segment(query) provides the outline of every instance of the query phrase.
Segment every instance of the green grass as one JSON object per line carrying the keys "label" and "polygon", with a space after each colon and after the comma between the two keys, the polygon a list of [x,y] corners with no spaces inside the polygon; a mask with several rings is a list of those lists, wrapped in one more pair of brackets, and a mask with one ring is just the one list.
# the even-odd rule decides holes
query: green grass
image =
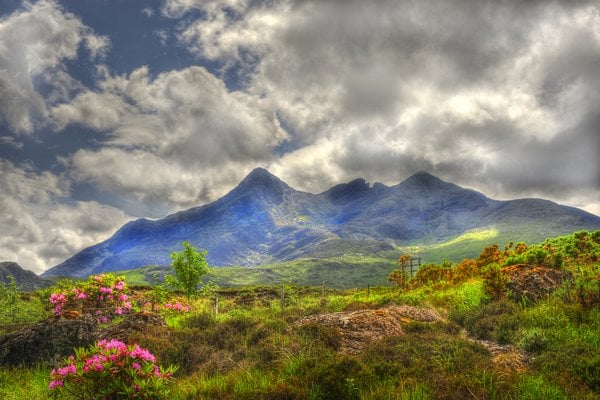
{"label": "green grass", "polygon": [[49,369],[41,367],[33,368],[5,368],[0,368],[0,398],[4,400],[20,400],[24,399],[33,400],[46,400],[49,396],[48,386],[49,382]]}
{"label": "green grass", "polygon": [[[351,399],[383,400],[462,399],[472,398],[497,400],[528,399],[597,399],[600,394],[600,306],[596,303],[578,303],[577,287],[567,284],[540,302],[518,303],[507,298],[492,302],[485,292],[483,279],[479,274],[465,280],[426,282],[405,290],[389,286],[355,287],[349,285],[359,279],[347,276],[355,274],[366,281],[385,278],[395,261],[349,255],[338,259],[302,260],[255,268],[219,269],[213,278],[221,278],[235,285],[268,281],[272,285],[223,287],[209,296],[200,296],[192,302],[192,312],[183,315],[167,314],[165,326],[150,326],[128,338],[154,353],[162,365],[179,365],[171,400],[204,399],[289,399],[306,400]],[[355,355],[343,355],[338,352],[342,338],[338,329],[321,325],[299,327],[296,322],[307,315],[381,307],[390,303],[415,305],[434,309],[447,319],[435,323],[405,322],[404,335],[371,341],[363,351]],[[29,368],[0,368],[0,399],[48,399],[49,374],[53,366],[38,366]],[[467,336],[513,345],[530,353],[532,361],[525,371],[510,370],[495,364],[491,353]],[[492,231],[473,233],[451,243],[447,247],[491,238]],[[597,262],[571,269],[581,275],[598,269]],[[31,297],[24,310],[32,311],[42,306]],[[214,315],[214,294],[219,296],[219,315]],[[148,276],[148,269],[131,274],[138,279]],[[318,285],[327,277],[324,292]]]}
{"label": "green grass", "polygon": [[[241,287],[259,285],[275,286],[282,284],[291,284],[301,286],[318,286],[323,282],[329,287],[344,289],[369,286],[390,285],[387,279],[388,274],[397,267],[396,254],[370,257],[357,255],[350,255],[328,258],[307,258],[269,264],[253,267],[224,267],[212,268],[206,279],[222,287]],[[128,283],[133,286],[150,285],[153,271],[157,271],[161,273],[170,272],[168,267],[163,268],[151,266],[138,269],[118,272],[115,274],[125,276]]]}

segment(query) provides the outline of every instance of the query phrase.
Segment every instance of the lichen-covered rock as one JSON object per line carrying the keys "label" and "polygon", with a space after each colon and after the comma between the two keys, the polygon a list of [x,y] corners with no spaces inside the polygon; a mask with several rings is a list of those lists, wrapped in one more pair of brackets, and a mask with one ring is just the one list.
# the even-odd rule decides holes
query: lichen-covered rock
{"label": "lichen-covered rock", "polygon": [[0,365],[15,366],[30,366],[40,363],[56,364],[66,357],[73,354],[75,348],[90,346],[100,339],[115,339],[128,342],[128,338],[132,333],[142,331],[149,325],[166,325],[164,318],[157,314],[148,314],[136,313],[125,316],[123,321],[117,324],[108,326],[100,326],[92,316],[86,315],[75,318],[70,313],[68,317],[53,318],[42,321],[32,326],[10,334],[0,338]]}
{"label": "lichen-covered rock", "polygon": [[89,317],[76,319],[55,318],[44,320],[32,326],[10,334],[0,338],[0,365],[20,366],[18,365],[30,366],[41,362],[55,363],[72,354],[74,348],[88,346],[96,341],[98,332],[96,319]]}

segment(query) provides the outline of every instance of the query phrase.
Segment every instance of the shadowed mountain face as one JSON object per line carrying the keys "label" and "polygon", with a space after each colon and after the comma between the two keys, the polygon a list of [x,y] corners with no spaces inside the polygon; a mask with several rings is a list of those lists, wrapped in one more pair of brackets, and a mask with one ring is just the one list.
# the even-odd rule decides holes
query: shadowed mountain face
{"label": "shadowed mountain face", "polygon": [[10,277],[14,278],[18,290],[23,291],[33,291],[42,288],[48,287],[52,285],[52,282],[41,278],[31,271],[23,269],[20,265],[14,262],[6,261],[4,262],[0,262],[0,284],[9,285],[11,281]]}
{"label": "shadowed mountain face", "polygon": [[349,251],[366,254],[393,249],[395,245],[414,243],[430,244],[450,239],[472,229],[494,226],[514,235],[513,240],[538,241],[550,236],[570,233],[578,229],[600,229],[600,218],[580,210],[537,199],[498,201],[487,198],[483,194],[445,182],[425,172],[417,173],[396,186],[388,186],[378,183],[370,187],[362,178],[335,186],[319,195],[297,191],[264,169],[258,168],[250,173],[240,184],[224,197],[212,203],[176,213],[156,221],[141,219],[127,223],[106,241],[90,247],[45,272],[42,276],[65,276],[82,277],[101,272],[138,268],[148,265],[170,265],[170,252],[180,250],[182,241],[188,241],[200,248],[208,250],[208,262],[214,266],[243,265],[248,266],[307,257],[332,257]]}

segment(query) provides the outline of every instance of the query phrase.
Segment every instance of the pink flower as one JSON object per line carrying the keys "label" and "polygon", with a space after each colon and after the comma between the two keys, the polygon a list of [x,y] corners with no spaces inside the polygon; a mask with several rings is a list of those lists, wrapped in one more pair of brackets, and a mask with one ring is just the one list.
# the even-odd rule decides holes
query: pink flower
{"label": "pink flower", "polygon": [[147,349],[140,348],[139,345],[135,345],[133,350],[130,351],[130,355],[131,357],[149,361],[153,362],[156,360],[155,359],[154,355],[150,353]]}
{"label": "pink flower", "polygon": [[114,291],[110,288],[106,287],[100,287],[99,290],[100,293],[109,294],[110,294]]}
{"label": "pink flower", "polygon": [[136,362],[132,363],[132,368],[138,370],[138,371],[142,369],[140,368],[142,368],[140,364]]}
{"label": "pink flower", "polygon": [[123,309],[121,307],[117,307],[115,311],[116,314],[118,315],[122,315],[123,313]]}
{"label": "pink flower", "polygon": [[55,374],[59,375],[63,377],[67,376],[70,374],[76,375],[76,369],[75,365],[71,364],[68,365],[64,367],[60,368],[59,367],[57,371],[53,371],[53,374]]}
{"label": "pink flower", "polygon": [[125,309],[129,310],[133,307],[132,306],[130,302],[125,302],[124,306],[125,308]]}
{"label": "pink flower", "polygon": [[109,340],[111,341],[102,340],[97,343],[97,346],[106,350],[113,350],[113,349],[117,350],[122,353],[124,353],[128,350],[126,344],[120,341],[113,339]]}
{"label": "pink flower", "polygon": [[82,292],[80,293],[79,293],[77,297],[80,299],[84,300],[88,298],[86,297],[88,297],[86,293]]}
{"label": "pink flower", "polygon": [[52,380],[49,385],[49,389],[52,390],[58,387],[59,387],[63,386],[64,382],[61,380]]}
{"label": "pink flower", "polygon": [[120,300],[118,301],[124,302],[128,300],[128,296],[125,294],[121,294],[122,295],[119,295],[118,299]]}

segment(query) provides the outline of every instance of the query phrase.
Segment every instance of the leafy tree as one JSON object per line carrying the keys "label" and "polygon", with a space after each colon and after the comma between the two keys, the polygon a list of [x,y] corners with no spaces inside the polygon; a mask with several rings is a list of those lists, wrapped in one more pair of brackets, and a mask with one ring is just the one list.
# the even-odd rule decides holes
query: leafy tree
{"label": "leafy tree", "polygon": [[189,298],[196,292],[198,284],[200,283],[202,276],[206,275],[209,271],[208,264],[206,260],[207,250],[200,251],[188,242],[182,242],[184,249],[179,252],[173,252],[170,256],[172,260],[172,266],[176,277],[166,276],[167,282],[179,288],[184,291],[185,295]]}

